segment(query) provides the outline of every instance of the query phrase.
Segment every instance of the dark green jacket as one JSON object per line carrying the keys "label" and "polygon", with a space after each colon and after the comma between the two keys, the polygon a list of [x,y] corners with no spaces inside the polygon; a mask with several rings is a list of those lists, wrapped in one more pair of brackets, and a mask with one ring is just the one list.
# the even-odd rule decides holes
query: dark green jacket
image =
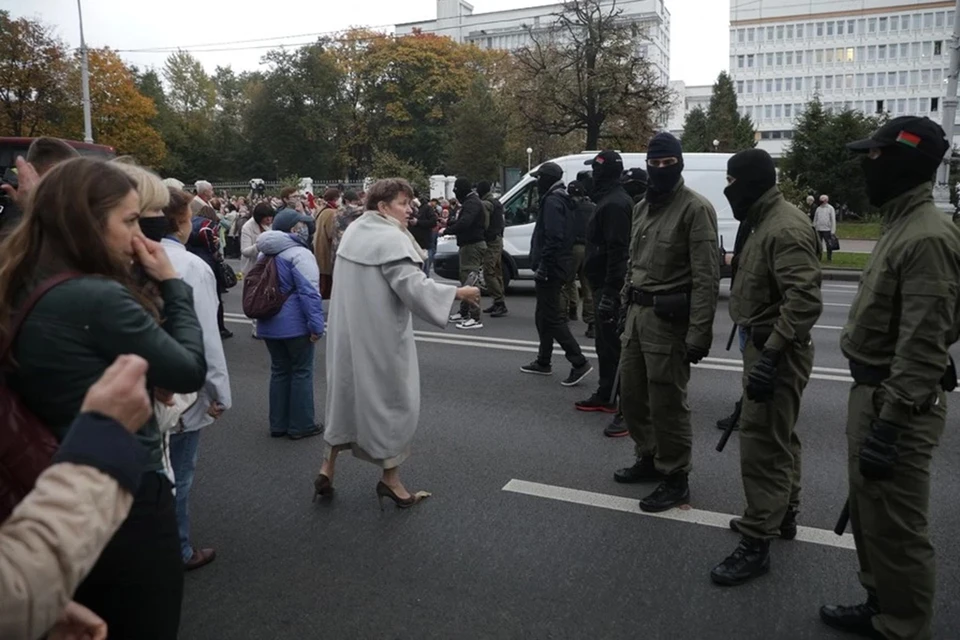
{"label": "dark green jacket", "polygon": [[865,268],[840,341],[843,352],[849,358],[864,364],[889,368],[892,375],[882,384],[887,396],[879,417],[898,424],[907,424],[914,408],[923,406],[936,388],[948,362],[948,349],[960,336],[960,230],[933,203],[932,184],[926,183],[889,202],[881,209],[885,229]]}
{"label": "dark green jacket", "polygon": [[[148,361],[148,384],[178,393],[198,391],[205,384],[206,368],[201,328],[194,311],[192,289],[180,279],[167,280],[159,285],[163,303],[164,329],[160,326],[124,286],[111,279],[98,277],[81,277],[61,284],[43,297],[23,324],[13,350],[17,368],[8,378],[11,388],[20,394],[26,406],[62,440],[80,409],[87,390],[119,355],[136,354]],[[136,436],[150,451],[149,471],[162,469],[161,440],[155,420],[152,416]]]}
{"label": "dark green jacket", "polygon": [[821,280],[822,276],[818,255],[819,241],[806,215],[784,199],[778,187],[772,187],[749,209],[747,221],[753,228],[738,259],[738,269],[732,285],[729,307],[732,320],[742,327],[773,327],[774,331],[766,343],[766,347],[779,351],[793,341],[806,341],[822,312]]}
{"label": "dark green jacket", "polygon": [[716,213],[709,201],[694,191],[685,187],[682,178],[670,198],[661,204],[652,204],[646,198],[634,207],[626,286],[652,293],[682,290],[690,293],[690,319],[686,343],[707,349],[712,345],[713,325],[719,293],[719,264],[718,229]]}

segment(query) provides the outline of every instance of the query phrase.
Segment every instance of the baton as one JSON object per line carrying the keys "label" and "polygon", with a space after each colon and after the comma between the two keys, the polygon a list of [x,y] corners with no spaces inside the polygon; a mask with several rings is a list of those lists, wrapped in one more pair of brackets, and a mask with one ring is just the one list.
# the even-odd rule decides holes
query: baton
{"label": "baton", "polygon": [[616,403],[617,398],[619,390],[620,379],[621,371],[618,365],[616,372],[613,384],[612,391],[608,404],[612,405]]}
{"label": "baton", "polygon": [[730,425],[724,430],[720,440],[716,447],[716,451],[723,452],[724,449],[734,430],[736,425],[736,421],[731,421]]}
{"label": "baton", "polygon": [[850,504],[848,499],[845,503],[834,529],[834,533],[839,536],[843,536],[850,518]]}
{"label": "baton", "polygon": [[726,346],[726,351],[730,351],[738,328],[738,324],[734,324],[731,330]]}

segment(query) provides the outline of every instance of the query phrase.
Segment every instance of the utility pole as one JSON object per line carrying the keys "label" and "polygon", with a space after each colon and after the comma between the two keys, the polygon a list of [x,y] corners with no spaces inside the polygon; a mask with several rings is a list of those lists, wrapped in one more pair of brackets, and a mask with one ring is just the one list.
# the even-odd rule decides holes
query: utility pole
{"label": "utility pole", "polygon": [[953,212],[950,202],[950,164],[953,153],[953,145],[958,102],[957,92],[960,75],[960,0],[956,1],[954,30],[950,42],[950,66],[948,74],[947,90],[943,105],[943,128],[949,145],[949,149],[938,171],[936,184],[934,190],[935,201],[942,210],[949,213]]}
{"label": "utility pole", "polygon": [[84,118],[84,142],[89,143],[93,143],[91,115],[91,108],[89,84],[89,76],[88,53],[85,41],[83,29],[81,0],[77,0],[80,29],[80,36],[82,95]]}

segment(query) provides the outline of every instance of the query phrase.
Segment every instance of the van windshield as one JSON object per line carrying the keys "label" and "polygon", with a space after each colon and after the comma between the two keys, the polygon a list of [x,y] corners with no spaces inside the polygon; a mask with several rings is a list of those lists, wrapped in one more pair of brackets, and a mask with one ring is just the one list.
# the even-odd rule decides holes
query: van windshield
{"label": "van windshield", "polygon": [[716,171],[683,171],[684,185],[708,199],[716,211],[718,218],[732,218],[732,210],[723,192],[726,186],[725,173]]}

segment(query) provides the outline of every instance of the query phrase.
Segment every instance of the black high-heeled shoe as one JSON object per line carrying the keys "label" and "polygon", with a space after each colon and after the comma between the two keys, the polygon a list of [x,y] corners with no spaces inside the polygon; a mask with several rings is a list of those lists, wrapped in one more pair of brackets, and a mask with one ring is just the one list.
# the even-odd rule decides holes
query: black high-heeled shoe
{"label": "black high-heeled shoe", "polygon": [[382,502],[383,498],[387,498],[393,501],[397,508],[404,509],[411,508],[432,494],[425,492],[419,492],[412,494],[407,498],[401,498],[386,484],[381,481],[377,483],[376,491],[381,511],[385,510]]}
{"label": "black high-heeled shoe", "polygon": [[314,503],[319,499],[332,499],[334,495],[334,488],[329,477],[321,473],[320,473],[314,481],[315,493],[313,500]]}

